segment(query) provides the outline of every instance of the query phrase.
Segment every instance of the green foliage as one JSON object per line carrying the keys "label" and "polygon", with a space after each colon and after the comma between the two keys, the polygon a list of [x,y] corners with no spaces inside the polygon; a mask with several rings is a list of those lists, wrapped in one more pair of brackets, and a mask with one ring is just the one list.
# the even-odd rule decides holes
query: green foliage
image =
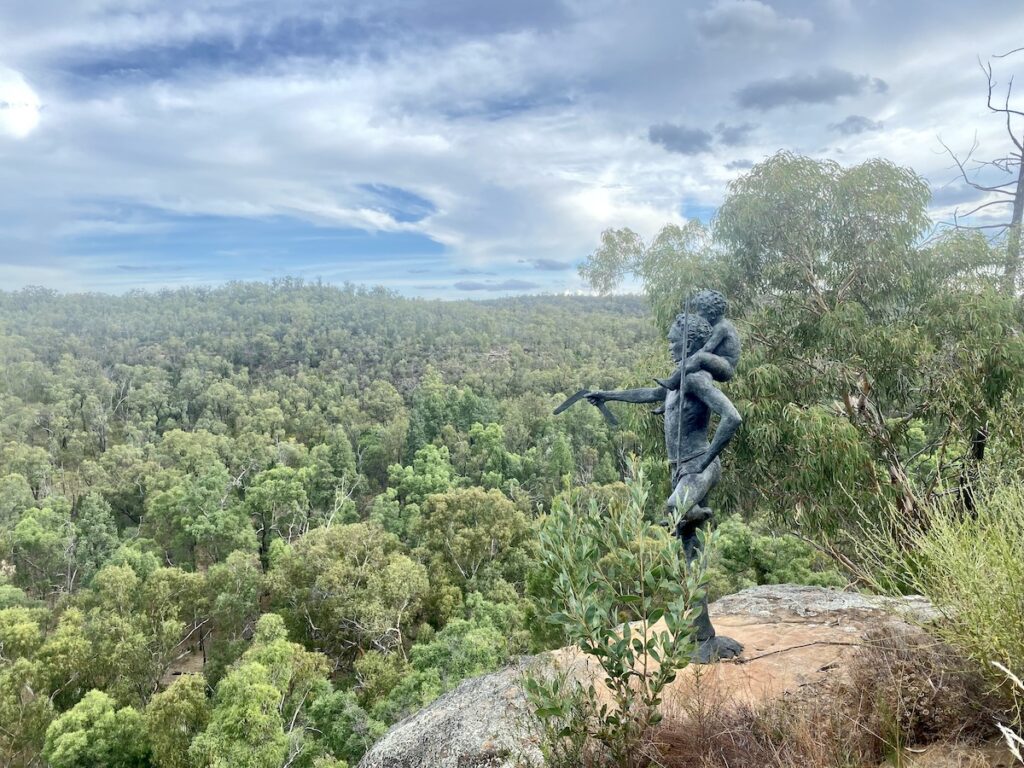
{"label": "green foliage", "polygon": [[[491,670],[511,656],[534,649],[524,591],[533,517],[571,480],[618,479],[619,440],[589,408],[570,420],[551,415],[560,389],[613,381],[631,370],[652,328],[637,298],[546,298],[456,303],[408,301],[385,292],[282,281],[109,298],[34,290],[0,294],[0,657],[0,764],[37,767],[50,721],[74,709],[92,689],[143,713],[157,765],[277,761],[304,768],[354,762],[389,723],[471,675]],[[266,610],[276,610],[305,652],[325,651],[330,661],[313,661],[259,622]],[[243,717],[256,713],[254,730],[271,734],[265,751],[243,738]],[[264,683],[277,690],[284,678],[297,694],[277,694],[278,715],[263,707]],[[204,709],[202,704],[199,668],[207,684],[219,692]]]}
{"label": "green foliage", "polygon": [[350,441],[343,429],[336,427],[330,431],[324,442],[314,446],[310,452],[310,461],[305,473],[305,478],[308,488],[308,497],[313,508],[323,513],[334,508],[339,492],[344,498],[359,484],[355,456]]}
{"label": "green foliage", "polygon": [[526,515],[498,490],[485,491],[479,488],[466,488],[433,495],[426,499],[417,531],[420,557],[430,565],[432,583],[435,587],[444,584],[454,585],[464,592],[485,589],[499,578],[522,584],[526,565],[526,542],[530,529]]}
{"label": "green foliage", "polygon": [[6,765],[17,768],[39,765],[47,729],[55,714],[53,704],[47,696],[38,694],[35,689],[41,676],[39,665],[25,658],[16,658],[0,664],[0,721],[4,724],[0,731],[0,749]]}
{"label": "green foliage", "polygon": [[633,275],[641,279],[653,310],[657,327],[667,328],[676,314],[682,310],[683,301],[696,284],[716,287],[721,284],[716,278],[717,266],[709,234],[699,222],[693,220],[682,226],[670,225],[663,228],[651,243],[647,244],[635,233],[628,229],[607,230],[601,234],[601,245],[580,268],[580,276],[600,293],[608,293],[615,289],[627,275]]}
{"label": "green foliage", "polygon": [[715,547],[707,568],[709,596],[713,599],[750,587],[765,584],[802,584],[820,586],[844,586],[848,579],[809,544],[790,534],[777,535],[760,531],[759,526],[747,523],[735,514],[719,522],[716,528]]}
{"label": "green foliage", "polygon": [[779,153],[763,162],[730,184],[728,195],[717,215],[714,228],[715,240],[724,247],[729,271],[726,288],[739,304],[767,294],[798,296],[832,306],[848,301],[867,308],[902,296],[916,279],[915,244],[928,224],[926,209],[931,195],[926,182],[912,171],[883,160],[872,160],[844,170],[838,163]]}
{"label": "green foliage", "polygon": [[200,623],[201,577],[175,568],[160,568],[141,579],[130,566],[107,565],[97,574],[88,593],[83,594],[80,604],[86,611],[81,630],[89,644],[92,658],[88,673],[94,687],[102,688],[122,702],[144,703],[156,689],[158,682],[173,661],[181,639]]}
{"label": "green foliage", "polygon": [[336,665],[349,665],[359,650],[377,649],[392,650],[401,647],[408,622],[427,595],[428,583],[425,568],[402,553],[399,540],[372,522],[313,529],[290,545],[282,546],[273,557],[268,579],[272,606],[281,614],[293,636],[329,656]]}
{"label": "green foliage", "polygon": [[149,764],[149,749],[142,715],[130,706],[118,710],[113,699],[101,691],[94,690],[87,693],[78,704],[55,719],[47,729],[43,754],[52,768],[147,768]]}
{"label": "green foliage", "polygon": [[1019,481],[1001,482],[989,479],[975,488],[976,502],[970,515],[951,497],[944,497],[910,517],[893,508],[883,530],[865,524],[857,551],[865,564],[864,578],[872,579],[878,588],[897,593],[909,591],[926,596],[943,615],[934,629],[948,642],[989,673],[996,684],[1005,681],[989,664],[994,661],[1012,669],[1024,655],[1024,558],[1024,485]]}
{"label": "green foliage", "polygon": [[259,560],[256,556],[239,551],[230,554],[225,562],[212,566],[206,574],[204,602],[208,607],[209,630],[205,646],[207,661],[204,671],[210,683],[217,683],[227,666],[241,655],[260,614],[260,598],[264,585],[264,579]]}
{"label": "green foliage", "polygon": [[287,760],[296,765],[307,765],[323,753],[323,746],[318,738],[309,731],[311,704],[331,691],[326,675],[329,667],[328,660],[320,654],[306,651],[300,644],[289,642],[283,620],[275,614],[264,614],[257,623],[252,645],[218,685],[208,727],[193,740],[188,753],[197,766],[216,768],[232,766],[279,766]]}
{"label": "green foliage", "polygon": [[271,540],[282,539],[289,542],[308,530],[311,522],[308,498],[299,472],[291,467],[283,466],[272,468],[259,473],[246,490],[245,504],[253,523],[259,543],[260,558],[265,565]]}
{"label": "green foliage", "polygon": [[450,461],[450,454],[447,447],[438,447],[434,445],[427,445],[416,451],[411,466],[392,465],[389,469],[389,486],[395,493],[399,501],[404,504],[421,504],[429,495],[449,491],[455,482],[455,473]]}
{"label": "green foliage", "polygon": [[284,722],[279,708],[280,692],[272,683],[270,673],[263,665],[253,663],[244,665],[230,671],[218,685],[209,726],[193,740],[189,753],[196,765],[211,768],[227,768],[237,766],[248,768],[279,768],[287,754],[287,738],[284,732]]}
{"label": "green foliage", "polygon": [[[374,701],[372,694],[366,698],[374,716],[382,720],[393,722],[412,714],[452,688],[463,679],[496,670],[513,655],[526,651],[525,614],[511,601],[495,602],[476,592],[467,597],[464,617],[451,618],[443,629],[413,646],[407,663],[395,663],[389,670],[376,663],[376,675],[363,683],[364,693],[377,687],[388,692]],[[357,665],[357,670],[365,676],[369,665]],[[382,676],[390,678],[384,685],[380,685]]]}
{"label": "green foliage", "polygon": [[408,443],[408,454],[413,455],[421,448],[435,441],[442,433],[445,427],[453,427],[465,433],[474,422],[493,421],[493,406],[470,389],[446,385],[437,369],[429,367],[412,397]]}
{"label": "green foliage", "polygon": [[355,694],[351,691],[334,691],[329,694],[318,698],[309,708],[311,722],[320,734],[321,741],[326,751],[335,757],[355,764],[376,740],[386,732],[387,727],[384,723],[370,717],[359,703]]}
{"label": "green foliage", "polygon": [[14,527],[20,517],[35,505],[35,499],[28,481],[24,476],[12,473],[0,479],[0,528],[8,530]]}
{"label": "green foliage", "polygon": [[[255,535],[242,505],[230,502],[230,475],[228,469],[212,451],[207,449],[194,456],[186,456],[177,467],[167,469],[152,478],[147,494],[145,510],[140,532],[157,545],[165,560],[183,566],[207,565],[221,560],[234,550],[255,550]],[[183,433],[168,433],[162,447],[166,447]]]}
{"label": "green foliage", "polygon": [[564,679],[527,676],[525,686],[539,718],[557,723],[556,741],[581,744],[581,733],[600,744],[600,764],[630,766],[646,764],[641,747],[650,737],[650,730],[660,719],[661,693],[694,653],[692,605],[701,598],[706,579],[702,568],[688,568],[679,543],[663,529],[651,527],[644,517],[648,491],[642,472],[629,482],[630,502],[622,507],[612,506],[607,516],[600,515],[596,501],[585,511],[563,504],[554,510],[542,529],[540,555],[546,568],[556,574],[553,590],[557,609],[549,619],[563,627],[567,638],[598,664],[613,704],[602,703],[593,682],[576,690],[564,691]]}
{"label": "green foliage", "polygon": [[39,597],[51,596],[55,593],[70,593],[88,581],[118,545],[117,532],[109,505],[98,495],[90,494],[80,501],[77,511],[73,510],[63,499],[54,498],[49,506],[26,509],[14,527],[11,538],[17,582],[30,589]]}
{"label": "green foliage", "polygon": [[194,738],[205,729],[210,715],[206,692],[206,682],[202,675],[183,675],[178,678],[165,690],[155,695],[148,704],[144,714],[145,725],[151,747],[153,765],[157,768],[192,768],[194,763],[190,757],[189,749]]}

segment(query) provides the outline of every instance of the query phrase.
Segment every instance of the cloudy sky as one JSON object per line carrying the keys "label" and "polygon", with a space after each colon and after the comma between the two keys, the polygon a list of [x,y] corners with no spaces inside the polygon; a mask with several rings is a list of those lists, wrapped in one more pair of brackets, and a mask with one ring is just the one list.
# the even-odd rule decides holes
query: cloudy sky
{"label": "cloudy sky", "polygon": [[[595,246],[602,228],[629,226],[649,237],[664,223],[712,216],[731,178],[781,148],[851,164],[878,155],[911,166],[932,183],[937,220],[976,198],[956,178],[939,140],[964,153],[978,136],[981,157],[1007,151],[1004,127],[984,108],[985,81],[976,61],[1024,45],[1024,3],[1019,0],[584,0],[174,0],[20,0],[0,4],[0,290],[36,284],[63,290],[114,291],[289,275],[387,286],[409,296],[448,297],[579,290],[575,267]],[[1000,92],[1013,71],[1024,77],[1024,53],[993,61]]]}

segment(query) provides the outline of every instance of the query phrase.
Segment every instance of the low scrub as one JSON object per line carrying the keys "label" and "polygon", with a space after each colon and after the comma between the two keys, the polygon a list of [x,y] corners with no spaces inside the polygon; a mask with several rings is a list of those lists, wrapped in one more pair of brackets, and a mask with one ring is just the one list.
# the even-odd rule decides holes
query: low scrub
{"label": "low scrub", "polygon": [[983,484],[973,492],[973,509],[965,509],[959,498],[950,494],[910,516],[894,509],[882,526],[864,524],[858,550],[865,567],[863,575],[882,591],[924,594],[942,615],[933,631],[971,660],[996,684],[1005,684],[1005,678],[990,662],[996,662],[1013,669],[1024,656],[1024,485],[1020,481]]}
{"label": "low scrub", "polygon": [[979,673],[965,668],[954,649],[919,630],[895,625],[876,628],[866,635],[845,676],[827,689],[808,691],[758,707],[711,700],[698,695],[665,701],[665,721],[656,736],[665,768],[860,768],[888,763],[896,766],[905,765],[907,748],[947,742],[970,744],[991,738],[995,731],[991,715],[993,702]]}
{"label": "low scrub", "polygon": [[627,485],[630,497],[625,505],[611,505],[603,515],[594,499],[584,511],[563,503],[555,508],[542,529],[538,556],[553,577],[554,612],[549,618],[592,664],[604,691],[600,691],[593,681],[583,685],[564,674],[526,676],[524,683],[531,704],[542,725],[542,748],[548,765],[642,768],[658,755],[649,738],[661,718],[662,694],[694,653],[694,607],[704,594],[706,560],[702,558],[689,568],[680,544],[663,529],[650,526],[643,517],[649,490],[641,471]]}

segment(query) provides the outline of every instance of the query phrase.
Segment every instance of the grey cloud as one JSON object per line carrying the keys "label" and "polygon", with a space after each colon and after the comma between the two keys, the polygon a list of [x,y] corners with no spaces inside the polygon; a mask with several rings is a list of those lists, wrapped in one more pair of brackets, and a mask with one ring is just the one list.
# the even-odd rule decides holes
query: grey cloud
{"label": "grey cloud", "polygon": [[535,259],[523,259],[519,262],[529,264],[535,269],[545,271],[559,271],[572,269],[573,265],[572,261],[563,261],[547,258],[539,258]]}
{"label": "grey cloud", "polygon": [[933,189],[931,200],[932,205],[936,207],[951,207],[972,205],[982,201],[978,191],[965,184],[960,180],[956,180]]}
{"label": "grey cloud", "polygon": [[730,161],[725,164],[725,168],[731,170],[747,170],[753,167],[753,161],[746,159],[735,159],[737,160]]}
{"label": "grey cloud", "polygon": [[882,122],[873,120],[864,116],[856,115],[849,115],[843,120],[837,123],[830,124],[829,128],[845,135],[853,135],[862,133],[881,130],[884,126]]}
{"label": "grey cloud", "polygon": [[[860,144],[826,127],[852,113],[880,116],[869,78],[863,95],[818,108],[822,114],[806,121],[800,110],[738,111],[733,94],[752,81],[797,73],[813,75],[823,63],[890,79],[901,100],[901,125],[925,138],[893,136],[892,159],[940,182],[950,175],[932,135],[967,130],[962,105],[978,103],[976,77],[960,75],[984,29],[1005,36],[1024,22],[1024,3],[998,0],[1008,8],[995,26],[973,17],[971,34],[948,36],[964,20],[962,3],[935,3],[910,40],[891,4],[858,3],[856,28],[834,18],[825,5],[767,0],[782,17],[813,17],[814,35],[803,40],[784,35],[770,56],[724,37],[698,39],[697,21],[716,1],[609,5],[596,16],[577,3],[485,4],[454,0],[484,18],[473,20],[424,0],[298,0],[286,4],[254,0],[244,14],[230,13],[234,0],[184,0],[171,4],[123,0],[45,0],[39,3],[0,3],[4,65],[21,71],[50,107],[32,140],[11,146],[0,166],[0,226],[17,228],[17,248],[6,233],[0,253],[0,284],[99,285],[94,264],[81,255],[87,233],[62,234],[80,224],[79,200],[97,206],[98,216],[134,227],[132,217],[107,201],[112,190],[129,205],[170,205],[202,226],[202,216],[296,217],[319,225],[375,231],[396,225],[371,207],[357,185],[368,181],[414,191],[436,202],[437,213],[396,227],[414,242],[429,236],[437,291],[463,298],[491,296],[452,289],[454,281],[534,280],[547,290],[573,275],[514,263],[525,255],[565,261],[591,252],[595,235],[609,225],[650,231],[680,212],[677,190],[694,185],[703,201],[721,198],[726,183],[770,148],[815,151],[825,133],[836,144]],[[227,39],[260,68],[238,74],[230,50],[191,57],[157,82],[105,80],[103,86],[65,74],[64,62],[118,58],[115,54],[166,47],[173,53],[212,39]],[[659,162],[643,127],[668,121],[710,131],[714,162]],[[757,146],[728,147],[714,128],[719,122],[757,121]],[[482,104],[494,112],[504,103],[517,110],[499,125],[483,115],[449,118],[442,106]],[[419,264],[401,263],[367,278],[403,287],[431,282],[404,273]],[[549,93],[573,95],[570,105],[532,115],[518,109]],[[552,33],[547,14],[556,5],[577,20]],[[284,17],[324,18],[307,32],[281,23]],[[460,265],[495,270],[498,276],[453,274]],[[380,7],[405,9],[401,28],[374,19],[398,17]],[[623,142],[621,132],[624,115],[633,115],[634,136]],[[606,207],[576,196],[608,190]],[[345,38],[340,37],[345,18],[365,22]],[[119,269],[109,285],[143,276]],[[108,20],[102,8],[132,9]],[[846,158],[858,163],[860,147],[849,147]],[[29,258],[51,259],[47,273]],[[13,258],[24,259],[29,267],[4,267]],[[112,265],[130,257],[103,252]],[[150,241],[125,239],[125,251]],[[693,112],[673,112],[681,104],[693,104]],[[187,12],[197,23],[177,23]]]}
{"label": "grey cloud", "polygon": [[668,123],[664,123],[650,126],[648,134],[649,141],[662,146],[668,151],[686,155],[694,155],[709,151],[711,147],[712,135],[706,130]]}
{"label": "grey cloud", "polygon": [[516,279],[509,279],[499,282],[461,281],[454,283],[453,287],[458,290],[463,291],[489,291],[493,292],[500,291],[527,290],[538,289],[540,285],[533,282]]}
{"label": "grey cloud", "polygon": [[845,96],[853,96],[872,91],[883,94],[889,87],[883,80],[865,75],[857,75],[845,70],[827,67],[812,74],[799,73],[784,77],[767,79],[751,82],[736,92],[737,103],[743,107],[765,110],[787,105],[800,104],[834,103],[838,99]]}
{"label": "grey cloud", "polygon": [[813,30],[813,22],[803,18],[786,18],[779,15],[773,7],[759,0],[718,0],[698,17],[697,28],[707,39],[743,40],[746,44],[752,41],[770,41],[781,36],[802,37],[809,35]]}
{"label": "grey cloud", "polygon": [[728,146],[735,146],[746,143],[750,135],[759,125],[753,123],[745,122],[733,125],[728,125],[723,122],[719,122],[715,127],[715,131],[718,136],[720,142]]}
{"label": "grey cloud", "polygon": [[425,268],[417,268],[413,269],[409,269],[408,272],[410,274],[423,274],[430,273],[432,270]]}
{"label": "grey cloud", "polygon": [[481,270],[468,268],[461,268],[454,271],[454,275],[475,276],[496,276],[495,272]]}

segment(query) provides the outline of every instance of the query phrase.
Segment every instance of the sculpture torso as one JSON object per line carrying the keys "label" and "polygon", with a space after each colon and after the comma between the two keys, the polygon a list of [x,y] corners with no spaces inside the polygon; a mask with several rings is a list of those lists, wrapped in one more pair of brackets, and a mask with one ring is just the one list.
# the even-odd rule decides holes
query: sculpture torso
{"label": "sculpture torso", "polygon": [[[707,449],[709,443],[707,438],[710,421],[710,410],[702,400],[688,393],[683,397],[680,405],[680,390],[669,390],[666,397],[664,425],[666,449],[669,461],[674,463],[680,459],[692,456]],[[711,377],[705,372],[697,372],[686,377],[691,381],[696,377]]]}

